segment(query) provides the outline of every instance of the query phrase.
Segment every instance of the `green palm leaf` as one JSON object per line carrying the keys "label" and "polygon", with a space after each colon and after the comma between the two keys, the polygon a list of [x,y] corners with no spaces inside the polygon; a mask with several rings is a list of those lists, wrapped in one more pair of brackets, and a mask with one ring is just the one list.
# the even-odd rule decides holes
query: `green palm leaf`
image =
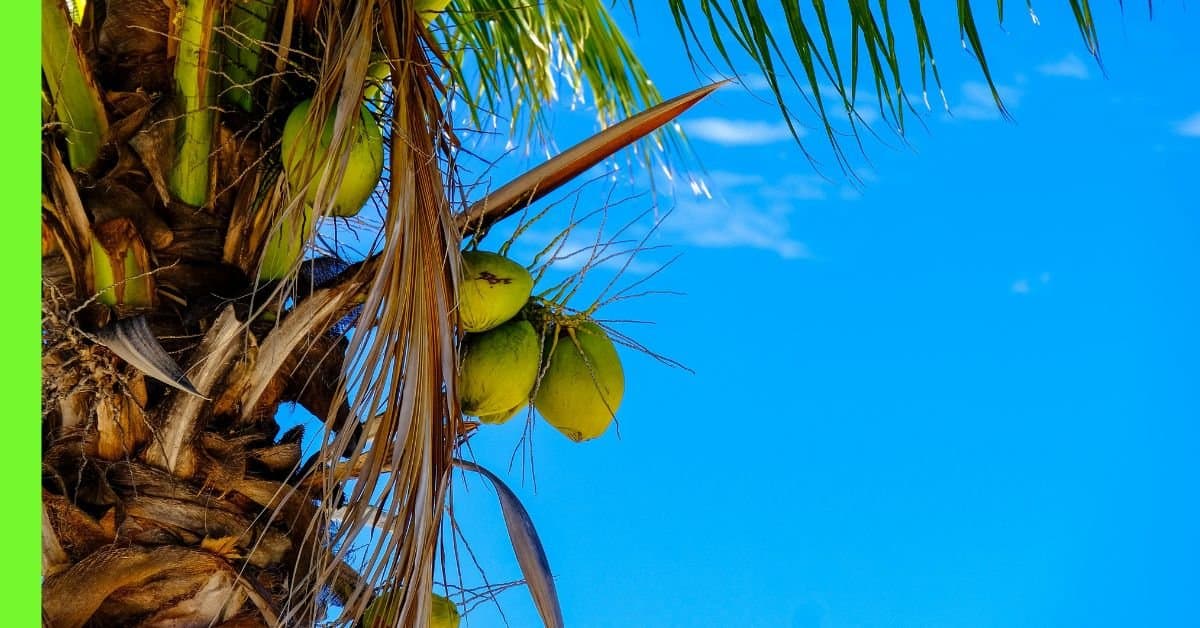
{"label": "green palm leaf", "polygon": [[[908,95],[916,92],[901,78],[909,64],[917,64],[922,102],[929,108],[928,90],[944,93],[934,54],[934,40],[950,34],[930,32],[920,0],[907,1],[917,48],[909,60],[897,46],[895,30],[903,24],[885,0],[846,0],[849,37],[830,26],[834,10],[825,0],[813,0],[809,6],[782,1],[777,9],[755,0],[666,0],[679,36],[695,70],[702,66],[734,76],[744,55],[763,76],[785,121],[807,156],[798,128],[803,114],[789,94],[797,90],[843,167],[848,166],[843,149],[845,138],[833,126],[843,112],[850,120],[851,136],[855,141],[864,126],[854,110],[860,82],[871,85],[886,126],[903,135],[906,129],[906,111],[916,111]],[[446,53],[450,78],[476,129],[490,128],[488,115],[507,115],[511,132],[530,138],[545,130],[547,108],[562,97],[561,81],[574,101],[592,101],[603,126],[662,99],[603,2],[555,0],[516,5],[498,0],[454,0],[438,20],[437,36]],[[968,0],[955,0],[960,44],[972,54],[999,110],[1008,115],[989,66],[973,3]],[[1088,0],[1067,0],[1089,53],[1099,60],[1098,35]],[[676,151],[685,145],[664,130],[653,138],[657,145]],[[832,85],[840,106],[829,110],[822,97],[822,85]],[[996,0],[998,23],[1004,19],[1004,1]],[[634,2],[623,3],[632,14]]]}

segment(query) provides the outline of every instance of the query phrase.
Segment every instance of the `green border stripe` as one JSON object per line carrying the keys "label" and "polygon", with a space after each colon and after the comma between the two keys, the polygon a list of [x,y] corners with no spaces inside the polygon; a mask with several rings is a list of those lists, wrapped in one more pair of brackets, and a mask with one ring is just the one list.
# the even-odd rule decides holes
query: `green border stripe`
{"label": "green border stripe", "polygon": [[5,477],[5,514],[0,520],[4,547],[0,583],[5,599],[3,625],[16,627],[41,626],[40,503],[40,416],[40,201],[41,191],[40,128],[41,124],[40,23],[39,3],[24,0],[7,4],[0,32],[0,59],[4,59],[4,71],[9,96],[0,100],[0,122],[3,126],[4,149],[0,151],[0,174],[3,178],[8,219],[2,231],[4,242],[0,249],[5,275],[6,308],[1,308],[4,338],[0,347],[0,379],[4,387],[3,419],[6,427],[5,450],[0,455],[0,477]]}

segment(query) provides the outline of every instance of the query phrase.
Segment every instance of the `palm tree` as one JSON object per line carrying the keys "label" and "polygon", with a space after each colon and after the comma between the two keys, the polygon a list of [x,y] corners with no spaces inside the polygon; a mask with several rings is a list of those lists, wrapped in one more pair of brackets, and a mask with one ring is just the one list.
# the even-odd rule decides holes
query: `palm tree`
{"label": "palm tree", "polygon": [[[666,152],[643,152],[650,160],[682,155],[686,145],[662,125],[716,87],[663,101],[602,1],[554,0],[527,4],[486,0],[43,0],[43,616],[51,626],[309,626],[337,605],[345,622],[358,621],[377,590],[389,590],[397,625],[426,625],[451,471],[456,465],[494,481],[525,578],[547,625],[562,625],[548,566],[525,511],[497,477],[455,456],[472,428],[460,415],[455,389],[459,332],[455,309],[463,243],[633,141],[653,133]],[[886,3],[848,2],[852,53],[833,32],[825,3],[783,3],[784,23],[769,24],[756,0],[668,2],[692,60],[732,70],[731,49],[742,49],[763,72],[789,125],[799,118],[783,91],[788,82],[818,93],[829,82],[857,134],[854,96],[859,72],[869,77],[891,127],[904,131],[909,102]],[[492,113],[505,112],[513,135],[530,137],[547,129],[545,115],[558,93],[557,79],[593,102],[606,131],[471,204],[458,202],[457,139],[444,110],[455,99],[480,129]],[[351,156],[374,123],[384,129],[384,175],[373,196],[382,216],[369,254],[354,254],[337,236],[339,196],[362,166]],[[293,401],[326,422],[319,453],[302,460],[300,429],[278,434],[277,409]],[[920,2],[908,3],[922,81],[941,85]],[[280,149],[288,116],[310,98],[299,127],[324,130],[327,150],[311,142],[291,156]],[[957,2],[960,35],[992,84],[970,2]],[[365,561],[347,562],[348,542],[369,527],[387,532]],[[1087,0],[1069,0],[1089,51],[1097,53],[1096,34]],[[833,113],[816,97],[810,108],[841,156]],[[364,92],[375,95],[362,118]]]}

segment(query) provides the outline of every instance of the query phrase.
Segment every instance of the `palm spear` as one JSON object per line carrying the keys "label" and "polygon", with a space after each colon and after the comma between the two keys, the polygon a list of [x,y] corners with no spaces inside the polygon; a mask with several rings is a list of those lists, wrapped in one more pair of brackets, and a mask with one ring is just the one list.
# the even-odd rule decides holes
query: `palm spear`
{"label": "palm spear", "polygon": [[[50,626],[309,625],[323,621],[332,605],[344,609],[338,621],[356,622],[378,590],[392,591],[398,625],[425,625],[452,467],[478,472],[495,484],[522,569],[546,625],[562,625],[547,558],[523,508],[497,475],[456,457],[464,432],[455,392],[458,341],[455,308],[461,244],[632,142],[652,134],[665,152],[642,151],[654,160],[683,155],[685,144],[662,125],[713,90],[715,84],[664,103],[603,2],[591,0],[532,3],[454,0],[440,14],[409,0],[43,0],[44,139],[43,144],[43,615]],[[901,132],[911,103],[903,85],[887,4],[850,1],[851,52],[832,34],[825,3],[783,4],[784,23],[770,24],[757,1],[669,1],[680,35],[697,63],[731,64],[731,48],[745,51],[766,77],[790,126],[798,118],[782,94],[788,81],[817,92],[828,81],[853,121],[859,72],[868,76],[882,106]],[[548,132],[545,114],[561,92],[593,103],[605,131],[464,208],[452,207],[458,141],[444,111],[456,99],[481,129],[492,112],[506,112],[512,134],[529,138]],[[347,174],[369,69],[381,59],[387,69],[381,106],[373,108],[386,137],[386,175],[374,195],[382,216],[370,256],[354,255],[336,241],[326,244],[335,196]],[[305,155],[319,175],[298,185],[281,166],[281,133],[292,106],[312,98],[306,125],[329,126],[329,150]],[[300,427],[280,434],[277,413],[285,403],[296,403],[323,421],[317,454],[302,458]],[[920,2],[909,5],[924,90],[926,68],[940,85]],[[971,3],[957,2],[961,33],[991,83]],[[1095,30],[1086,0],[1069,0],[1089,50],[1096,52]],[[350,561],[351,542],[370,528],[385,532],[363,560]],[[831,114],[817,97],[812,110],[841,154]],[[280,245],[293,252],[279,273],[263,271]]]}

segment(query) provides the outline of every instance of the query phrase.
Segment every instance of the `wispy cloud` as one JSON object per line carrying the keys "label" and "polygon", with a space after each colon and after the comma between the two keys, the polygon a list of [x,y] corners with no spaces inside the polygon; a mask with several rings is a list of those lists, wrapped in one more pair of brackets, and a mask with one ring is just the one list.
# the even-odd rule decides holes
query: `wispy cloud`
{"label": "wispy cloud", "polygon": [[659,269],[662,265],[655,254],[644,251],[640,254],[636,251],[638,244],[636,240],[645,234],[647,226],[634,224],[626,230],[620,241],[611,241],[606,237],[597,238],[592,224],[580,226],[567,235],[553,249],[545,250],[552,240],[559,238],[561,234],[548,230],[533,228],[527,230],[514,242],[514,249],[519,251],[521,259],[533,259],[534,255],[543,254],[542,262],[550,261],[553,268],[563,272],[575,272],[586,266],[613,271],[619,271],[635,275],[645,275]]}
{"label": "wispy cloud", "polygon": [[[1034,287],[1034,282],[1027,278],[1022,277],[1016,280],[1010,285],[1010,292],[1019,295],[1025,295],[1030,293]],[[1051,273],[1043,271],[1039,274],[1036,280],[1039,285],[1047,285],[1051,280]]]}
{"label": "wispy cloud", "polygon": [[[786,124],[779,122],[769,122],[757,120],[744,120],[713,117],[686,120],[682,122],[683,129],[691,137],[710,142],[727,146],[742,146],[765,145],[792,139],[792,135]],[[804,134],[804,129],[797,127],[800,136]]]}
{"label": "wispy cloud", "polygon": [[771,251],[786,259],[801,259],[813,256],[806,244],[790,236],[789,207],[776,205],[765,208],[745,197],[737,196],[724,203],[721,199],[692,198],[680,200],[672,214],[663,224],[663,230],[691,245],[716,248],[745,247]]}
{"label": "wispy cloud", "polygon": [[869,106],[867,107],[861,107],[855,106],[853,110],[857,115],[857,121],[861,120],[861,122],[871,125],[880,120],[880,115],[878,109]]}
{"label": "wispy cloud", "polygon": [[[768,177],[753,171],[714,170],[704,173],[699,189],[711,191],[711,198],[702,193],[670,195],[673,200],[660,208],[670,215],[654,214],[662,219],[657,228],[657,234],[650,236],[649,246],[664,242],[703,248],[752,249],[771,252],[785,259],[812,259],[814,255],[810,248],[797,234],[797,218],[808,204],[821,201],[853,202],[860,197],[860,192],[844,182],[830,180],[813,173],[799,172],[777,177]],[[577,252],[574,256],[556,261],[554,267],[563,271],[575,271],[587,260],[595,243],[594,234],[583,228],[569,237],[562,253]],[[516,242],[529,249],[530,255],[543,247],[556,234],[530,229]],[[625,272],[645,274],[658,268],[659,253],[647,252],[647,259],[638,258]],[[623,238],[640,239],[651,225],[638,223],[621,234]],[[598,263],[599,268],[615,270],[627,260],[625,255]],[[633,242],[624,242],[600,255],[631,249]],[[862,176],[865,181],[877,180],[872,171],[864,169]]]}
{"label": "wispy cloud", "polygon": [[[839,121],[846,121],[851,115],[855,115],[855,123],[864,123],[869,126],[880,120],[880,111],[878,100],[869,93],[859,91],[851,105],[851,113],[846,113],[844,101],[834,85],[827,83],[818,83],[818,92],[826,110],[830,117]],[[800,90],[806,95],[812,97],[814,92],[810,87],[806,86]]]}
{"label": "wispy cloud", "polygon": [[1175,124],[1175,132],[1179,135],[1186,137],[1200,137],[1200,112],[1197,112]]}
{"label": "wispy cloud", "polygon": [[775,199],[783,201],[790,200],[823,200],[828,198],[831,185],[829,181],[815,174],[791,174],[772,181],[769,186],[762,190],[763,196],[770,199]]}
{"label": "wispy cloud", "polygon": [[[967,81],[961,87],[962,100],[959,104],[951,103],[951,111],[954,117],[972,120],[993,120],[1001,118],[1001,114],[986,83],[975,81]],[[1014,108],[1020,103],[1022,91],[1014,87],[1003,85],[997,85],[997,90],[1006,107]]]}
{"label": "wispy cloud", "polygon": [[814,257],[810,248],[794,235],[794,217],[803,204],[836,198],[849,202],[858,198],[857,191],[812,173],[796,173],[770,179],[758,174],[721,170],[708,172],[705,178],[714,198],[695,197],[679,199],[672,213],[661,226],[673,238],[694,246],[719,248],[742,247],[771,251],[786,259],[801,259]]}
{"label": "wispy cloud", "polygon": [[770,85],[766,77],[761,74],[753,73],[740,75],[736,80],[745,88],[751,91],[766,91],[770,89]]}
{"label": "wispy cloud", "polygon": [[[828,199],[838,189],[835,183],[816,174],[804,173],[795,173],[776,178],[768,179],[760,175],[726,171],[713,171],[707,174],[708,188],[718,196],[755,196],[769,202],[807,201]],[[871,172],[868,176],[873,180],[874,176]]]}
{"label": "wispy cloud", "polygon": [[1079,79],[1085,79],[1089,78],[1089,70],[1087,64],[1079,57],[1073,53],[1069,53],[1063,58],[1056,61],[1037,66],[1037,71],[1041,74],[1048,76],[1061,77]]}
{"label": "wispy cloud", "polygon": [[750,186],[766,186],[766,178],[761,175],[722,170],[716,170],[708,173],[706,177],[711,184],[712,189],[723,191],[727,191],[735,187]]}

